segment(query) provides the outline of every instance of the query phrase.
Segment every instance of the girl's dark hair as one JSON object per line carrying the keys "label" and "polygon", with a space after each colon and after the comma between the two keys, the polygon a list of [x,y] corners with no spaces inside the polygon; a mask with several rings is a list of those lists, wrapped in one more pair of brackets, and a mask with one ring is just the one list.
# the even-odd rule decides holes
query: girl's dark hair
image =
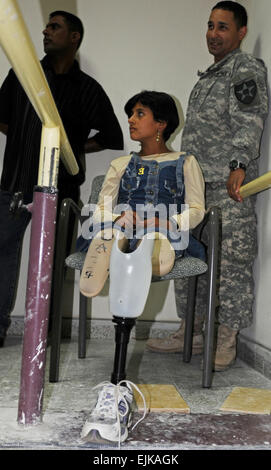
{"label": "girl's dark hair", "polygon": [[179,118],[177,108],[175,102],[171,96],[164,92],[150,91],[145,90],[137,94],[129,99],[124,108],[125,111],[129,118],[132,114],[132,110],[137,103],[141,103],[142,105],[150,108],[156,121],[165,121],[167,124],[163,134],[163,137],[166,142],[179,125]]}
{"label": "girl's dark hair", "polygon": [[59,10],[58,10],[49,14],[49,19],[50,19],[55,16],[62,16],[65,20],[68,26],[70,31],[75,32],[79,32],[80,34],[80,41],[79,39],[77,46],[77,50],[80,46],[83,38],[84,32],[84,30],[82,22],[78,17],[71,13],[65,11]]}

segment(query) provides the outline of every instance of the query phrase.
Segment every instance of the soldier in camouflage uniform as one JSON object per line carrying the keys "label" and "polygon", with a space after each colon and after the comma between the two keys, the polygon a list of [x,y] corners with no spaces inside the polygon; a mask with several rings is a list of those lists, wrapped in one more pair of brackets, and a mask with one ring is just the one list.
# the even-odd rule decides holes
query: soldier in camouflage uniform
{"label": "soldier in camouflage uniform", "polygon": [[[206,184],[206,206],[219,205],[221,209],[222,226],[221,233],[222,240],[219,273],[218,304],[218,335],[214,366],[215,370],[224,370],[234,362],[236,355],[236,338],[238,331],[251,325],[252,321],[252,308],[254,296],[253,264],[257,251],[257,239],[255,205],[255,197],[250,197],[243,200],[239,193],[240,186],[258,176],[257,158],[265,119],[268,111],[267,74],[263,61],[241,51],[239,47],[246,33],[247,16],[244,7],[235,2],[218,2],[212,10],[208,24],[207,41],[209,52],[214,56],[215,62],[204,73],[199,72],[199,80],[190,94],[186,123],[183,131],[182,149],[190,152],[196,156],[201,166]],[[175,285],[176,302],[178,314],[182,319],[180,329],[168,338],[147,340],[147,346],[150,350],[158,352],[175,352],[183,350],[187,282],[176,280]],[[202,328],[206,303],[207,278],[204,274],[199,280],[198,284],[193,342],[193,354],[201,353],[203,349]]]}

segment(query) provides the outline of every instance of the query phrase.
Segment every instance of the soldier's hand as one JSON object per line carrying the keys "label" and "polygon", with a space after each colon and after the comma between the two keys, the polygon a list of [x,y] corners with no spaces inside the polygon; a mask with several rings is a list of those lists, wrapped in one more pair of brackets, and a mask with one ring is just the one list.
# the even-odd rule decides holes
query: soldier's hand
{"label": "soldier's hand", "polygon": [[239,192],[242,184],[245,178],[245,171],[240,168],[238,169],[230,172],[229,177],[227,183],[227,190],[230,197],[234,200],[238,202],[242,202],[243,200]]}

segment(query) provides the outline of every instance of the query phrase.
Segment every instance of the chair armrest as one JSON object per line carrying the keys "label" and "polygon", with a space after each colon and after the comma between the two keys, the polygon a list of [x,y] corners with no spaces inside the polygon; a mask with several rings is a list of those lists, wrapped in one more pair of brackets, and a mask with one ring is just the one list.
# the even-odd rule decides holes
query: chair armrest
{"label": "chair armrest", "polygon": [[[207,210],[203,219],[192,231],[193,236],[197,239],[197,240],[202,241],[203,230],[204,230],[208,223],[212,225],[212,231],[216,228],[214,227],[219,227],[220,208],[217,206],[212,206]],[[208,231],[210,235],[210,225]]]}
{"label": "chair armrest", "polygon": [[70,198],[66,198],[62,201],[60,209],[59,220],[61,219],[63,220],[68,217],[71,211],[79,218],[79,217],[81,213],[81,207],[77,204]]}
{"label": "chair armrest", "polygon": [[59,264],[60,266],[64,265],[65,259],[67,255],[66,251],[67,247],[67,240],[70,214],[72,211],[79,220],[80,217],[81,209],[71,198],[67,198],[62,201],[60,208],[58,220],[57,225],[57,234],[55,248],[55,265]]}

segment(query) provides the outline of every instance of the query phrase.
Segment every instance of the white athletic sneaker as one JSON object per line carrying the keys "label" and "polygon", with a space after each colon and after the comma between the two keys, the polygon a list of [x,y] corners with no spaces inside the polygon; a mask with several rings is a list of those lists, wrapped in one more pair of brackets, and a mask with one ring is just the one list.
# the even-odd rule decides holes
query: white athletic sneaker
{"label": "white athletic sneaker", "polygon": [[145,418],[146,412],[146,406],[145,399],[142,393],[136,385],[129,381],[124,380],[115,385],[110,382],[104,382],[93,388],[102,387],[95,405],[91,412],[90,416],[83,427],[81,436],[85,441],[97,444],[110,444],[114,443],[119,445],[127,439],[128,435],[128,429],[132,423],[132,414],[133,394],[132,387],[136,388],[143,400],[144,406],[144,414],[142,418],[136,422],[132,429],[141,421]]}

